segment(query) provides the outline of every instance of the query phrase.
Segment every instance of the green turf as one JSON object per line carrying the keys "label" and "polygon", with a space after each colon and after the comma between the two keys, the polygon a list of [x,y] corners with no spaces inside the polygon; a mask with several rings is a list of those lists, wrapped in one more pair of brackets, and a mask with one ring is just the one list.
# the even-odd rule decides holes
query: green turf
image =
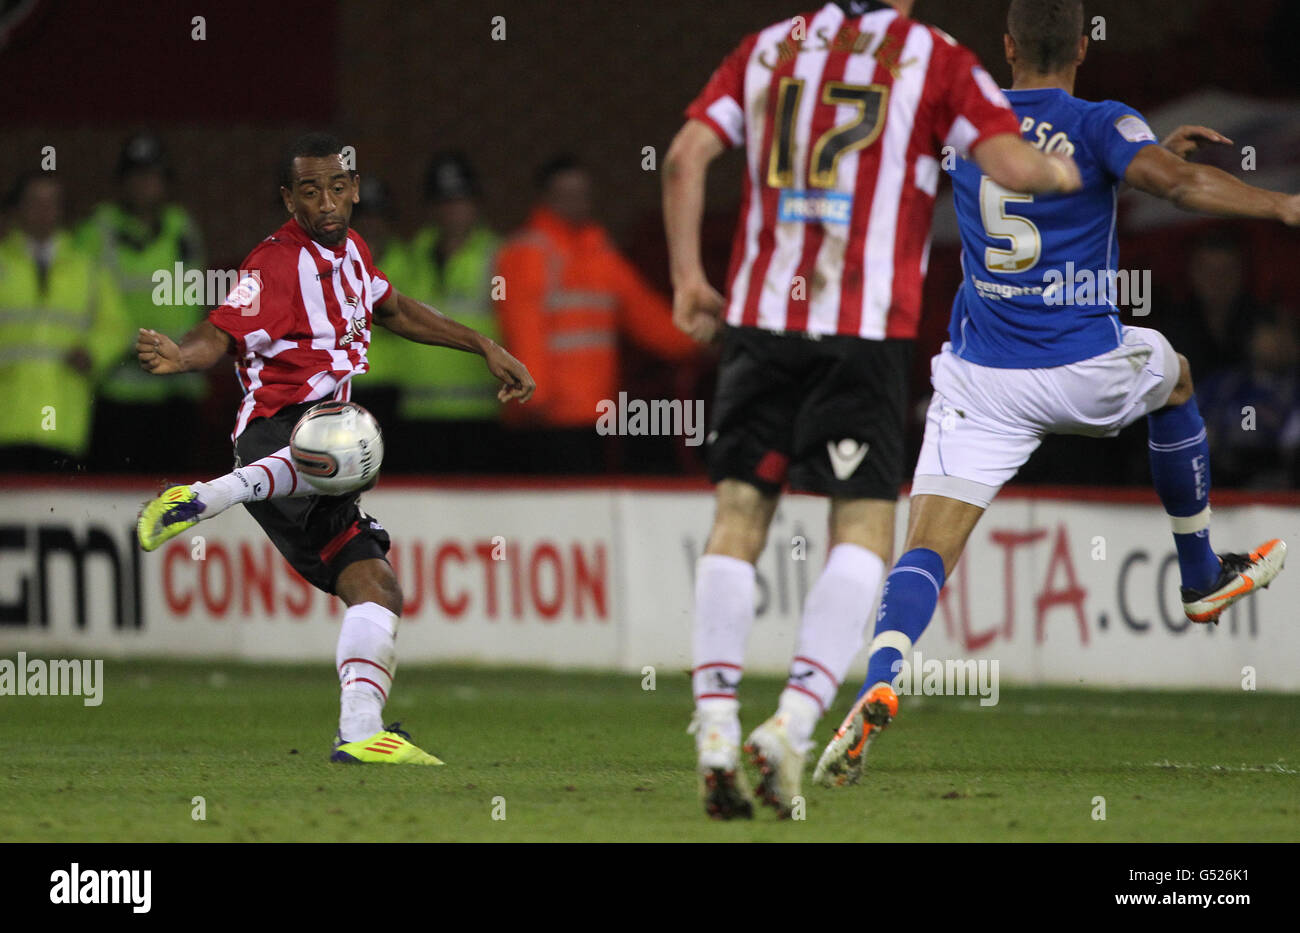
{"label": "green turf", "polygon": [[[704,817],[695,798],[692,740],[684,733],[690,706],[687,678],[660,676],[655,692],[641,690],[641,677],[453,667],[403,668],[387,714],[411,729],[417,742],[447,760],[446,768],[331,765],[325,761],[335,722],[337,690],[329,667],[108,661],[103,706],[86,709],[79,698],[0,697],[0,840],[58,841],[839,840],[1294,841],[1300,837],[1300,697],[1275,694],[1103,691],[1003,687],[999,706],[983,709],[965,698],[906,698],[899,719],[873,747],[870,784],[832,791],[805,785],[806,819],[779,823],[766,809],[753,820],[714,824]],[[748,729],[770,710],[781,682],[749,676],[742,691]],[[206,821],[191,819],[194,796],[206,798]],[[1096,796],[1105,797],[1106,820],[1092,819]],[[850,698],[847,691],[825,727],[837,722]]]}

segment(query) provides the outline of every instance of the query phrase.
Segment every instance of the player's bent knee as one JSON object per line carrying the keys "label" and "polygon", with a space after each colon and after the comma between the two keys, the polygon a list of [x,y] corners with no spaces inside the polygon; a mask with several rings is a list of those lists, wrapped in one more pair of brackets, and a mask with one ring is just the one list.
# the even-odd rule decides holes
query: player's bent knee
{"label": "player's bent knee", "polygon": [[737,481],[727,480],[718,484],[714,520],[709,539],[708,553],[726,555],[753,562],[757,559],[765,544],[769,524],[775,508],[776,497],[767,495],[752,485]]}
{"label": "player's bent knee", "polygon": [[716,517],[710,533],[707,549],[707,553],[724,555],[751,562],[756,561],[766,542],[766,526],[736,516],[719,513]]}
{"label": "player's bent knee", "polygon": [[340,572],[335,588],[337,595],[349,606],[365,602],[375,602],[397,615],[401,614],[403,598],[400,586],[392,569],[386,560],[376,558],[353,562]]}
{"label": "player's bent knee", "polygon": [[892,500],[858,499],[832,499],[830,513],[830,544],[832,548],[840,544],[853,544],[872,552],[888,564],[892,558],[895,524],[896,503]]}
{"label": "player's bent knee", "polygon": [[983,507],[941,495],[914,495],[910,504],[909,527],[903,551],[923,549],[937,553],[943,561],[946,575],[953,572],[971,534],[984,511]]}
{"label": "player's bent knee", "polygon": [[1178,381],[1166,404],[1169,407],[1177,407],[1189,401],[1194,396],[1194,386],[1189,361],[1181,354],[1177,355],[1180,368]]}

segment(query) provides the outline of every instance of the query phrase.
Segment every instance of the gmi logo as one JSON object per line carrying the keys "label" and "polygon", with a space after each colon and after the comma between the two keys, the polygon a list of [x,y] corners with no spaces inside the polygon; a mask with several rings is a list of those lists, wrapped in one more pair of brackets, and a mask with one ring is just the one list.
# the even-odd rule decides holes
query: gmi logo
{"label": "gmi logo", "polygon": [[134,528],[129,528],[124,538],[99,525],[91,524],[82,531],[61,523],[35,524],[0,524],[0,561],[6,569],[0,576],[0,593],[18,595],[0,602],[0,627],[50,626],[52,590],[66,590],[61,584],[69,566],[71,570],[71,591],[75,601],[74,623],[79,631],[87,628],[89,593],[87,583],[88,569],[94,566],[97,579],[107,569],[113,592],[112,613],[116,629],[143,629],[143,601],[141,597],[141,565],[139,549],[133,546]]}

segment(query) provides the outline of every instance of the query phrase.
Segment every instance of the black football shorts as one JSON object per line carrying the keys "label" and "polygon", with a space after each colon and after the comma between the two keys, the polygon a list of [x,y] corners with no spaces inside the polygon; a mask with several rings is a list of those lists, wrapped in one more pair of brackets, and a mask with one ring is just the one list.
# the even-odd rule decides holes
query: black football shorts
{"label": "black football shorts", "polygon": [[904,411],[913,340],[873,340],[837,335],[815,337],[794,333],[777,333],[750,327],[727,327],[708,439],[707,461],[712,482],[737,478],[775,495],[788,483],[791,489],[838,498],[896,499],[902,477],[904,450]]}
{"label": "black football shorts", "polygon": [[[245,507],[285,558],[306,581],[332,595],[338,576],[351,563],[372,558],[385,559],[390,546],[389,535],[378,522],[360,510],[359,492],[343,496],[316,495],[298,498],[282,498],[246,503]],[[285,407],[271,417],[252,420],[235,442],[236,467],[244,466],[287,446],[293,427],[314,402]]]}

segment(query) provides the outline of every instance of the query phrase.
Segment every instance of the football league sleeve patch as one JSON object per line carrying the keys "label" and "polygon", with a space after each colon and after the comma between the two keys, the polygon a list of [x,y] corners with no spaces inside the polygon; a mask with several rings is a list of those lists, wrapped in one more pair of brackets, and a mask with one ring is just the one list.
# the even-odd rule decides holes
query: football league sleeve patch
{"label": "football league sleeve patch", "polygon": [[1129,165],[1140,150],[1150,145],[1158,145],[1159,141],[1147,122],[1138,112],[1122,104],[1110,103],[1092,123],[1094,150],[1110,175],[1118,180],[1123,178]]}
{"label": "football league sleeve patch", "polygon": [[708,125],[728,148],[743,146],[745,139],[745,117],[743,108],[745,71],[755,43],[755,37],[750,37],[733,50],[712,75],[707,85],[685,111],[686,118],[698,120]]}

